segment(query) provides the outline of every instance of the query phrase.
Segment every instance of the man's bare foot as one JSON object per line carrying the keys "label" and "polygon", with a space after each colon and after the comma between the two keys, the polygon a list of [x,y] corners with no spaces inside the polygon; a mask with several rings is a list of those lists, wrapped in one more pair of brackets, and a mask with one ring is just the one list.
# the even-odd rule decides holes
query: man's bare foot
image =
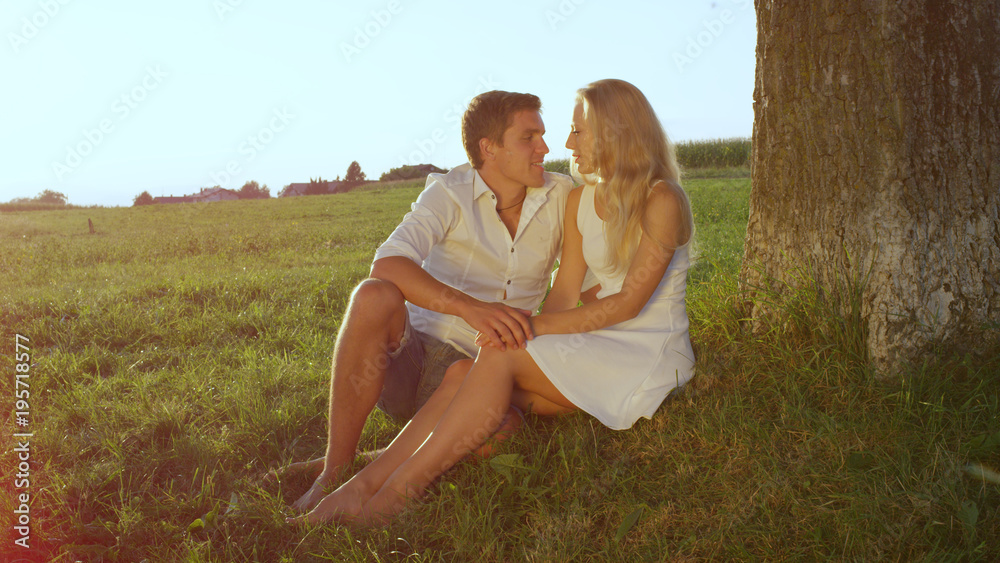
{"label": "man's bare foot", "polygon": [[292,477],[303,474],[310,478],[314,479],[322,472],[324,465],[324,458],[320,457],[312,460],[293,463],[285,467],[272,469],[268,471],[264,478],[265,482],[279,482],[283,479]]}
{"label": "man's bare foot", "polygon": [[[329,488],[338,483],[343,473],[346,468],[341,468],[330,477],[323,470],[323,458],[289,466],[289,470],[298,465],[303,465],[303,471],[313,469],[317,461],[321,472],[316,478],[309,490],[291,506],[299,512],[307,512],[311,510],[321,501]],[[358,458],[369,464],[384,452],[385,448],[358,453]]]}
{"label": "man's bare foot", "polygon": [[[309,478],[315,479],[323,470],[324,466],[324,458],[321,457],[302,462],[296,462],[282,468],[275,468],[271,469],[265,474],[264,479],[265,483],[275,482],[279,482],[283,479],[294,477],[300,475],[304,475]],[[386,448],[380,448],[380,449],[361,452],[357,454],[358,459],[368,464],[373,461],[384,452]]]}

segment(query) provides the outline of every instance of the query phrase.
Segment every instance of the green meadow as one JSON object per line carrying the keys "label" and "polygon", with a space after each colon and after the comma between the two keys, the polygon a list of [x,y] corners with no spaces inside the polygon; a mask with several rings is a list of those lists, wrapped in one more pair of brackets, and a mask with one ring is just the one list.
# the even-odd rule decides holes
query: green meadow
{"label": "green meadow", "polygon": [[[424,182],[377,184],[345,194],[264,200],[0,213],[0,363],[5,379],[0,406],[10,422],[2,442],[0,525],[10,532],[27,515],[30,549],[17,545],[18,531],[4,537],[1,560],[23,557],[59,561],[574,561],[819,560],[992,561],[1000,559],[1000,490],[994,470],[1000,466],[1000,358],[941,351],[934,358],[886,378],[877,377],[865,357],[859,323],[841,317],[818,294],[764,295],[784,311],[780,322],[758,331],[747,331],[739,278],[751,183],[746,173],[695,172],[684,179],[695,213],[698,260],[689,273],[688,306],[698,365],[694,381],[629,431],[610,431],[583,414],[549,419],[533,418],[491,458],[468,460],[444,476],[426,498],[385,529],[354,531],[334,525],[290,529],[283,521],[310,481],[302,477],[273,482],[261,478],[269,469],[318,456],[324,451],[330,355],[352,286],[366,276],[374,250],[400,220]],[[362,435],[363,450],[385,446],[400,428],[376,412]],[[28,440],[29,472],[19,469],[19,451]],[[19,511],[21,494],[30,495],[29,514]]]}

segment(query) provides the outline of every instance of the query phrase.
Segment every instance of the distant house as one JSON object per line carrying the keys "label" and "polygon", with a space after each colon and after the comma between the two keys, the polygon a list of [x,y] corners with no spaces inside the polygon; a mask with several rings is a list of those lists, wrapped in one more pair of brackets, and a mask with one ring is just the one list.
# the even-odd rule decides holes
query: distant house
{"label": "distant house", "polygon": [[239,199],[238,195],[235,191],[218,187],[212,188],[204,188],[197,194],[191,196],[195,202],[203,202],[226,201]]}
{"label": "distant house", "polygon": [[293,183],[286,186],[279,192],[278,197],[289,197],[306,195],[305,191],[309,184],[307,183]]}
{"label": "distant house", "polygon": [[232,190],[216,187],[211,188],[202,188],[201,191],[195,194],[182,196],[168,196],[156,197],[152,200],[154,204],[195,203],[200,202],[209,202],[235,200],[239,199],[238,194]]}
{"label": "distant house", "polygon": [[[292,183],[284,187],[281,192],[279,192],[278,197],[290,197],[308,195],[307,193],[310,183]],[[324,194],[339,193],[344,183],[341,181],[324,181],[325,189]]]}

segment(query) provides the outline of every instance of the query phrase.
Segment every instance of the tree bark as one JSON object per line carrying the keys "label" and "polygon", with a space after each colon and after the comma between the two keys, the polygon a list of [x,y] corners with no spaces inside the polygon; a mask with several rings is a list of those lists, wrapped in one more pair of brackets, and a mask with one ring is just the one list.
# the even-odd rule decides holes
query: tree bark
{"label": "tree bark", "polygon": [[[856,0],[805,2],[794,0],[756,0],[758,33],[750,211],[741,277],[748,292],[768,285],[796,287],[795,270],[806,271],[824,292],[837,292],[845,280],[863,279],[859,310],[871,359],[882,375],[890,375],[939,346],[978,350],[996,341],[1000,300],[1000,0]],[[751,314],[754,319],[765,319],[773,312],[755,299]]]}

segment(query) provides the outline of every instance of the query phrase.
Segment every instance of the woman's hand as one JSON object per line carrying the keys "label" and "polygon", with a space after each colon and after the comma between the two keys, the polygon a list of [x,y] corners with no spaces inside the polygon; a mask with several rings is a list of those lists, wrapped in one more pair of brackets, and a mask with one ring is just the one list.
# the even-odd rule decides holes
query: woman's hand
{"label": "woman's hand", "polygon": [[482,346],[479,339],[487,339],[490,345],[501,350],[505,350],[509,347],[516,349],[523,348],[533,336],[529,320],[532,311],[510,307],[501,303],[490,303],[469,299],[469,303],[464,305],[460,315],[473,329],[477,330],[477,345]]}
{"label": "woman's hand", "polygon": [[[521,345],[516,340],[510,341],[505,337],[500,337],[502,345],[497,345],[494,339],[496,335],[492,338],[480,330],[477,334],[475,340],[475,344],[480,347],[489,347],[503,351],[510,349],[516,350],[523,349],[527,347],[527,340],[529,340],[535,335],[533,318],[528,314],[525,319],[528,325],[527,333],[531,336]],[[528,311],[521,311],[526,313]]]}

